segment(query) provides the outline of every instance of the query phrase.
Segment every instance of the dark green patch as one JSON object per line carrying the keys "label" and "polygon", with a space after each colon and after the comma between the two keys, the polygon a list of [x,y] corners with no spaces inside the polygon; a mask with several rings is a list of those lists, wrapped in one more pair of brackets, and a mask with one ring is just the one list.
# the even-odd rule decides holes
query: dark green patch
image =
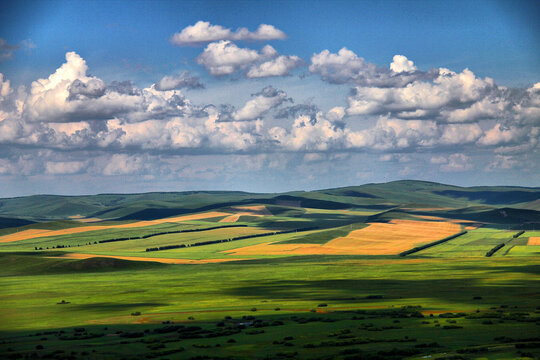
{"label": "dark green patch", "polygon": [[333,239],[340,237],[345,237],[352,231],[364,228],[368,226],[367,224],[359,223],[349,225],[329,230],[314,232],[313,233],[300,235],[293,238],[292,239],[279,242],[279,244],[324,244]]}

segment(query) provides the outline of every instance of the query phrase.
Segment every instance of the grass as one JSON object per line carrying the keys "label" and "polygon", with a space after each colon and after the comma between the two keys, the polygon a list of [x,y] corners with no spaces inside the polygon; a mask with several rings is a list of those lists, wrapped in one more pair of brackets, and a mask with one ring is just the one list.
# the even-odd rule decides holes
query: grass
{"label": "grass", "polygon": [[316,231],[310,231],[294,237],[292,239],[279,242],[279,244],[324,244],[331,240],[339,237],[343,237],[348,235],[351,231],[361,229],[367,226],[366,224],[362,223],[356,223],[345,226],[334,228],[330,230]]}
{"label": "grass", "polygon": [[449,241],[421,251],[415,254],[418,255],[436,257],[464,257],[485,256],[486,253],[495,246],[511,239],[515,231],[502,230],[482,227],[478,229],[468,231],[468,233]]}
{"label": "grass", "polygon": [[[0,201],[0,217],[37,220],[42,222],[0,230],[0,236],[25,228],[62,229],[92,225],[61,219],[75,214],[108,218],[111,225],[119,218],[138,220],[164,214],[183,213],[247,205],[265,205],[272,215],[262,217],[240,216],[241,228],[224,228],[192,233],[165,234],[144,239],[103,243],[99,240],[187,229],[216,227],[221,217],[133,228],[109,229],[0,244],[0,358],[115,359],[186,359],[205,358],[240,359],[289,358],[312,359],[462,359],[475,358],[502,359],[539,357],[540,291],[540,246],[527,245],[528,238],[540,236],[540,231],[534,231],[538,215],[525,201],[537,197],[538,189],[506,188],[459,188],[433,183],[402,181],[393,183],[283,194],[251,194],[236,192],[191,192],[65,197],[41,196]],[[389,255],[270,255],[239,256],[225,251],[271,242],[283,244],[323,244],[375,222],[381,231],[368,240],[378,243],[390,240],[383,229],[402,225],[420,214],[457,220],[469,218],[483,225],[461,236],[404,257]],[[316,226],[316,230],[146,253],[148,247],[183,244]],[[238,261],[207,264],[167,265],[151,261],[153,257],[191,260],[234,259]],[[504,191],[519,192],[520,210],[504,208],[518,200],[505,196]],[[81,260],[61,258],[68,253],[94,254],[98,257]],[[128,261],[98,256],[139,256],[149,261]],[[507,244],[490,259],[484,256],[487,251],[502,242]],[[60,244],[72,245],[61,249],[34,251],[34,247],[52,247]],[[512,238],[520,229],[526,230],[520,237]],[[308,208],[295,207],[299,202]]]}
{"label": "grass", "polygon": [[[143,338],[158,344],[164,341],[165,349],[185,348],[182,357],[204,354],[240,358],[257,358],[285,351],[296,351],[302,358],[318,355],[337,356],[345,349],[360,349],[366,352],[389,351],[394,348],[413,348],[417,344],[439,342],[445,352],[477,345],[493,344],[495,337],[536,332],[536,323],[509,320],[489,326],[481,324],[485,319],[458,318],[454,324],[437,317],[440,312],[465,312],[473,315],[479,308],[482,313],[505,305],[505,311],[525,312],[534,318],[535,304],[530,300],[537,294],[540,269],[534,258],[475,259],[455,261],[445,259],[411,260],[343,259],[314,257],[308,262],[280,262],[278,266],[272,266],[272,260],[243,264],[182,265],[117,269],[105,271],[78,271],[71,267],[62,267],[62,273],[46,273],[51,264],[40,264],[43,275],[21,273],[22,267],[4,259],[4,271],[12,271],[12,275],[0,278],[1,293],[0,298],[4,308],[0,321],[0,343],[9,337],[9,344],[0,345],[4,352],[10,346],[15,352],[34,351],[37,343],[44,344],[47,350],[77,351],[79,355],[83,349],[94,349],[96,353],[89,352],[90,358],[152,352],[146,345],[127,338],[107,337],[84,340],[67,341],[42,333],[63,329],[68,334],[73,334],[73,327],[84,327],[88,333],[149,332]],[[207,339],[178,340],[153,333],[165,321],[213,330],[227,315],[240,322],[242,316],[254,316],[264,322],[282,321],[284,326],[264,326],[262,334],[250,334],[251,326],[237,334]],[[421,306],[427,318],[399,318],[383,315],[376,315],[377,311],[399,309],[404,306]],[[350,331],[347,338],[376,340],[380,342],[347,346],[318,346],[324,341],[336,341],[344,330]],[[293,337],[290,347],[273,343],[286,337]],[[35,255],[17,255],[28,263],[37,261]],[[405,339],[405,335],[416,342],[387,342],[392,339]],[[455,331],[442,329],[443,325],[463,326]],[[119,341],[127,341],[130,347],[117,348]],[[317,308],[329,313],[318,314],[310,311]],[[328,319],[332,322],[312,321],[305,323],[310,319]],[[430,318],[429,312],[435,312],[435,318]],[[435,319],[441,324],[441,328],[436,327]],[[70,304],[58,304],[62,299]],[[369,316],[356,311],[368,311]],[[227,343],[233,337],[237,343]],[[313,350],[307,344],[318,345]],[[36,340],[47,337],[46,342]],[[140,316],[130,315],[139,312]]]}

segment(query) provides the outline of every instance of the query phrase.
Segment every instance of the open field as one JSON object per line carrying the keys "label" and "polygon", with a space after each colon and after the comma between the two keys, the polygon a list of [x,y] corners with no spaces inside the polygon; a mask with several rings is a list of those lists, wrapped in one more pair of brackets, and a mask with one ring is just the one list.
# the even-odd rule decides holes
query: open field
{"label": "open field", "polygon": [[535,246],[540,245],[540,237],[536,237],[538,236],[534,237],[529,237],[529,239],[527,245],[530,245]]}
{"label": "open field", "polygon": [[[91,197],[39,200],[39,205],[50,212],[57,200],[62,211],[45,219],[29,198],[0,202],[3,224],[14,223],[0,230],[0,358],[108,359],[402,359],[537,358],[540,354],[540,212],[529,208],[526,200],[535,199],[539,190],[518,188],[520,204],[505,196],[506,188],[457,189],[446,185],[416,182],[402,182],[394,184],[372,184],[361,187],[281,194],[214,193],[160,194],[155,202],[150,195],[124,196],[120,200],[113,195]],[[104,221],[82,223],[79,216]],[[95,210],[84,211],[83,203]],[[73,213],[63,213],[73,205]]]}
{"label": "open field", "polygon": [[239,255],[344,255],[395,255],[413,247],[444,238],[460,231],[460,226],[449,222],[428,222],[404,220],[394,220],[388,223],[373,223],[362,229],[352,231],[346,236],[333,239],[322,245],[314,244],[282,244],[266,243],[228,251],[228,253]]}
{"label": "open field", "polygon": [[[412,259],[392,260],[311,257],[304,259],[289,259],[198,265],[166,265],[125,270],[120,266],[113,271],[97,271],[83,267],[59,268],[62,272],[48,275],[24,274],[24,269],[12,265],[1,270],[12,274],[1,278],[3,311],[1,320],[0,347],[4,354],[53,353],[85,358],[107,359],[168,354],[167,358],[190,358],[198,356],[245,358],[283,357],[284,352],[302,358],[345,358],[353,353],[371,356],[393,351],[401,357],[431,355],[437,358],[452,354],[479,354],[488,358],[516,357],[519,351],[537,353],[538,348],[516,349],[516,344],[535,344],[540,316],[532,299],[538,298],[540,274],[537,261],[508,258],[474,259],[467,261],[440,259]],[[4,263],[14,264],[18,261],[41,262],[41,272],[53,265],[47,261],[85,261],[34,258],[37,255],[4,255]]]}
{"label": "open field", "polygon": [[60,230],[45,230],[42,232],[38,232],[31,230],[27,230],[12,234],[0,237],[0,241],[1,243],[18,241],[37,238],[35,237],[68,235],[82,233],[90,231],[116,229],[133,228],[144,227],[166,223],[182,222],[184,221],[204,219],[229,215],[227,213],[215,212],[211,212],[209,213],[195,214],[191,215],[169,218],[146,221],[142,221],[128,224],[104,226],[100,226],[98,225],[64,229]]}

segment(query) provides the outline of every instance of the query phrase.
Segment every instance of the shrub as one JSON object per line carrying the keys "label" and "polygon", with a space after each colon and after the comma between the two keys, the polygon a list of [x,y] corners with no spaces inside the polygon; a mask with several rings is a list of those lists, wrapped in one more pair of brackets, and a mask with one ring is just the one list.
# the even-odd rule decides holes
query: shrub
{"label": "shrub", "polygon": [[452,325],[445,325],[441,328],[446,329],[460,329],[464,328],[462,326]]}

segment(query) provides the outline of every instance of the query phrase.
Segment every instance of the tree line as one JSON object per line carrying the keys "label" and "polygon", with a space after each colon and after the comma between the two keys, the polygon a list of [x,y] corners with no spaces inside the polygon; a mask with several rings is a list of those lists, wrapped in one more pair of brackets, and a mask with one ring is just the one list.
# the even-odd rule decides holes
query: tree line
{"label": "tree line", "polygon": [[260,237],[270,236],[296,232],[301,231],[307,231],[316,229],[316,227],[308,227],[306,228],[302,228],[282,231],[248,235],[230,238],[214,240],[199,242],[190,244],[186,244],[170,245],[158,247],[147,248],[146,252],[167,250],[181,248],[197,246],[201,246],[214,244],[233,241],[246,239]]}

